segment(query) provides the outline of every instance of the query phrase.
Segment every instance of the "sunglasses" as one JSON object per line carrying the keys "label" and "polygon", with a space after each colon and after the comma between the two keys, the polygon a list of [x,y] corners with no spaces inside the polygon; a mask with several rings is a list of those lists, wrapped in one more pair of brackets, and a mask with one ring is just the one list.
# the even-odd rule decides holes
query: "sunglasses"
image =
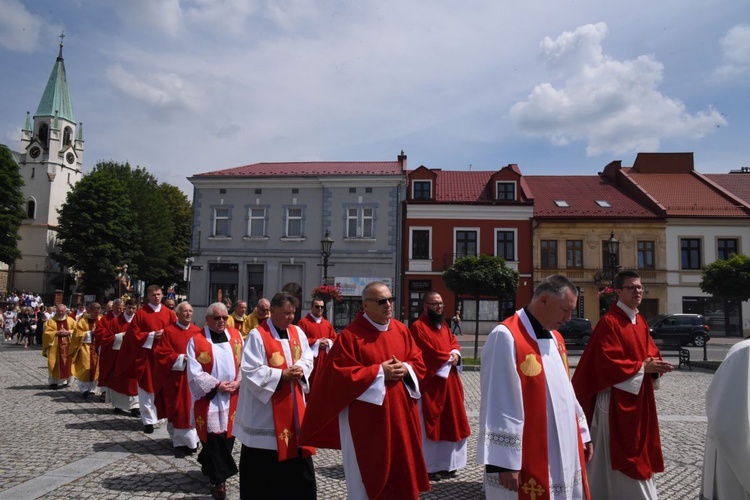
{"label": "sunglasses", "polygon": [[213,316],[214,321],[222,321],[222,320],[226,322],[228,320],[228,316]]}
{"label": "sunglasses", "polygon": [[380,299],[365,299],[366,301],[370,301],[377,302],[377,304],[381,306],[386,304],[387,303],[391,303],[391,304],[395,301],[395,297],[391,297]]}
{"label": "sunglasses", "polygon": [[325,307],[326,306],[318,305],[314,305],[313,308],[316,309],[324,309]]}

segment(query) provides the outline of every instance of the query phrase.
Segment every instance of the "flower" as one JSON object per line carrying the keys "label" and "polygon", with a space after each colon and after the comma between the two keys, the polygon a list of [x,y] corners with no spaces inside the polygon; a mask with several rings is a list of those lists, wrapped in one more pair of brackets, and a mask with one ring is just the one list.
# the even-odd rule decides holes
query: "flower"
{"label": "flower", "polygon": [[320,297],[327,301],[328,300],[333,300],[340,303],[343,299],[340,284],[332,285],[325,284],[317,286],[312,290],[311,294],[312,298]]}
{"label": "flower", "polygon": [[617,293],[615,289],[611,287],[605,287],[597,293],[597,297],[604,300],[611,301],[617,299]]}

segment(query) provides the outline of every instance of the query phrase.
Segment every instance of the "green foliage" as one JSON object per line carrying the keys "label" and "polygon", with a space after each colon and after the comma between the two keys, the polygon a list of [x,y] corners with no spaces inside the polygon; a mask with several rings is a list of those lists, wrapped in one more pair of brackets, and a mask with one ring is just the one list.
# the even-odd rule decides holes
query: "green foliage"
{"label": "green foliage", "polygon": [[737,299],[744,301],[750,299],[750,257],[742,254],[733,254],[728,260],[718,260],[704,267],[702,279],[700,286],[701,290],[716,297],[726,299]]}
{"label": "green foliage", "polygon": [[485,255],[481,255],[477,257],[468,257],[457,259],[454,265],[444,271],[442,276],[448,288],[456,294],[487,295],[502,297],[510,297],[514,295],[518,286],[519,274],[514,270],[506,266],[503,258]]}
{"label": "green foliage", "polygon": [[[101,295],[116,281],[116,266],[127,264],[131,278],[142,280],[148,284],[158,283],[165,286],[177,281],[174,268],[181,267],[188,252],[191,208],[186,196],[179,197],[177,188],[164,184],[160,186],[155,177],[140,167],[132,168],[128,163],[100,162],[91,173],[85,176],[71,191],[61,209],[58,237],[62,242],[62,251],[58,261],[84,272],[83,285],[85,292]],[[179,232],[174,231],[177,222]]]}
{"label": "green foliage", "polygon": [[0,186],[3,186],[0,198],[0,261],[10,265],[22,256],[16,242],[20,239],[19,230],[25,214],[23,207],[23,180],[19,171],[19,167],[10,151],[6,146],[0,145]]}

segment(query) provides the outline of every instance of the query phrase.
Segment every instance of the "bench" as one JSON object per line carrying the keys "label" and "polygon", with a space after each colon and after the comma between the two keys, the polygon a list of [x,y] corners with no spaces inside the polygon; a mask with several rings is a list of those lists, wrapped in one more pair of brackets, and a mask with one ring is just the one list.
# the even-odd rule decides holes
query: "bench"
{"label": "bench", "polygon": [[655,344],[663,356],[669,353],[677,356],[679,360],[678,369],[680,369],[685,365],[688,369],[692,369],[690,365],[690,351],[682,346],[682,344],[678,341],[674,341],[662,339],[654,339]]}

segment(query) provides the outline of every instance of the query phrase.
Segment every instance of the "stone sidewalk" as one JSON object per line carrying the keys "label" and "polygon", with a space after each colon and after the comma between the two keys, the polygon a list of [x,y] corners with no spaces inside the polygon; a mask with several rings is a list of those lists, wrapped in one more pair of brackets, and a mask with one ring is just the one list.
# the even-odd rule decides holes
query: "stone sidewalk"
{"label": "stone sidewalk", "polygon": [[[5,343],[0,345],[0,396],[3,402],[3,438],[0,444],[0,498],[17,500],[34,498],[97,499],[210,498],[208,485],[194,457],[175,460],[164,427],[149,436],[142,433],[140,419],[114,414],[110,406],[97,402],[84,402],[73,389],[48,390],[45,360],[38,349],[25,349]],[[657,476],[657,484],[661,499],[698,498],[706,426],[704,398],[712,373],[694,369],[673,372],[664,378],[657,399],[667,471]],[[455,478],[434,483],[431,492],[421,495],[425,499],[483,499],[481,484],[482,469],[473,463],[475,439],[469,438],[469,465],[460,471]],[[345,499],[345,489],[340,452],[319,449],[315,462],[319,499]],[[479,400],[479,372],[465,372],[464,377],[468,412],[474,435],[478,422]],[[239,495],[238,476],[228,481],[228,498],[236,499]],[[239,462],[239,443],[235,443],[235,454]]]}

